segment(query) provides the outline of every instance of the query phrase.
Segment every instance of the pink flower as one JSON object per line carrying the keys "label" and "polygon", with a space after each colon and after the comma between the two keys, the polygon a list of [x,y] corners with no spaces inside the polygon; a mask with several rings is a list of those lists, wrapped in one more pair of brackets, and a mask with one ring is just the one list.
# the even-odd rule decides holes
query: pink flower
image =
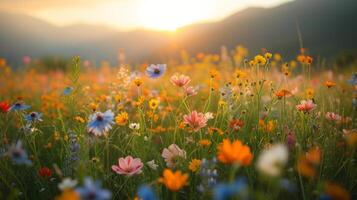
{"label": "pink flower", "polygon": [[141,170],[143,166],[143,164],[139,158],[134,158],[131,156],[126,156],[128,157],[118,159],[118,165],[112,165],[112,170],[118,174],[124,175],[131,176],[141,173]]}
{"label": "pink flower", "polygon": [[299,111],[303,111],[303,112],[307,113],[315,109],[316,108],[316,104],[314,104],[312,100],[302,100],[300,104],[298,105],[296,105],[296,107]]}
{"label": "pink flower", "polygon": [[207,119],[203,113],[199,113],[196,111],[192,111],[190,114],[186,115],[184,115],[184,123],[190,126],[193,130],[195,132],[199,131],[199,130],[207,125]]}
{"label": "pink flower", "polygon": [[186,151],[185,151],[181,149],[175,144],[171,144],[169,147],[164,149],[162,153],[162,156],[165,160],[167,167],[171,168],[175,167],[178,161],[179,161],[178,158],[182,158],[185,159],[186,157]]}
{"label": "pink flower", "polygon": [[190,77],[187,76],[182,74],[181,75],[175,74],[172,76],[171,76],[170,80],[172,84],[179,87],[183,87],[187,85],[191,80]]}
{"label": "pink flower", "polygon": [[328,120],[333,121],[340,121],[341,120],[341,116],[332,112],[328,112],[325,114],[325,118]]}
{"label": "pink flower", "polygon": [[193,96],[197,94],[197,91],[195,87],[189,86],[188,87],[184,87],[185,92],[187,96]]}

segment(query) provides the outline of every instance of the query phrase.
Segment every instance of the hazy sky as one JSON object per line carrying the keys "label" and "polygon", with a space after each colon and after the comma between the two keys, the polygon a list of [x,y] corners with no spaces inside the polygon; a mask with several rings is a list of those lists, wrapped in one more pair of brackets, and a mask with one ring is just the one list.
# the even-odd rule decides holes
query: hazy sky
{"label": "hazy sky", "polygon": [[97,24],[102,24],[122,29],[148,28],[162,30],[173,30],[179,27],[196,22],[211,21],[217,21],[239,10],[251,6],[272,7],[291,0],[0,0],[0,9],[13,12],[24,13],[41,18],[57,25],[66,25],[78,23]]}

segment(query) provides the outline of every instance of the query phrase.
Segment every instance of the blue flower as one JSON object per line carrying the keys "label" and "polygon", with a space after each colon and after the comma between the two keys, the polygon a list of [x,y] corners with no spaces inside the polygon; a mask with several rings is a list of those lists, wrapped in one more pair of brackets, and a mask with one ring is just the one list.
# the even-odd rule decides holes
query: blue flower
{"label": "blue flower", "polygon": [[281,187],[289,192],[294,193],[292,192],[296,192],[297,189],[296,186],[287,179],[283,179],[281,180],[280,181],[280,185]]}
{"label": "blue flower", "polygon": [[10,111],[22,111],[27,109],[31,107],[31,106],[25,104],[21,102],[16,102],[15,104],[10,107]]}
{"label": "blue flower", "polygon": [[214,196],[213,196],[215,200],[223,200],[228,199],[236,195],[238,195],[242,198],[240,199],[247,199],[247,193],[248,189],[247,185],[246,180],[245,178],[240,178],[235,181],[236,182],[230,183],[220,184],[216,185],[213,191],[214,192]]}
{"label": "blue flower", "polygon": [[144,185],[144,186],[139,187],[138,191],[137,193],[139,198],[143,200],[156,200],[157,198],[154,192],[151,187],[147,186]]}
{"label": "blue flower", "polygon": [[23,147],[22,143],[19,139],[16,144],[14,143],[10,146],[8,150],[5,154],[5,155],[9,156],[14,164],[20,165],[24,164],[26,165],[30,165],[32,164],[31,160],[28,159],[28,156],[26,152]]}
{"label": "blue flower", "polygon": [[95,136],[101,136],[112,128],[111,124],[114,124],[113,120],[114,118],[114,114],[111,110],[107,110],[107,111],[103,113],[101,112],[97,112],[91,115],[90,115],[88,124],[87,125],[87,131]]}
{"label": "blue flower", "polygon": [[73,87],[66,87],[63,91],[63,95],[68,95],[73,91]]}
{"label": "blue flower", "polygon": [[357,85],[357,73],[354,73],[351,79],[347,81],[352,85]]}
{"label": "blue flower", "polygon": [[166,70],[166,64],[158,64],[156,65],[152,64],[146,68],[146,73],[150,78],[154,78],[154,79],[158,78],[164,74]]}
{"label": "blue flower", "polygon": [[41,116],[42,118],[42,113],[35,112],[31,112],[31,113],[25,116],[25,120],[28,122],[31,122],[42,121]]}
{"label": "blue flower", "polygon": [[76,189],[76,192],[78,192],[81,198],[81,200],[106,200],[110,199],[112,195],[110,191],[106,189],[102,189],[101,184],[101,182],[97,181],[94,182],[92,178],[88,177],[86,177],[84,181],[84,185],[83,186]]}

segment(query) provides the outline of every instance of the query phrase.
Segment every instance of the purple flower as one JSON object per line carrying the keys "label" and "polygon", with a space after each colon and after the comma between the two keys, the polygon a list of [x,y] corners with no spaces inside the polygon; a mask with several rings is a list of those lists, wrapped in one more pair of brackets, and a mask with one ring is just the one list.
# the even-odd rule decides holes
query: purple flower
{"label": "purple flower", "polygon": [[151,77],[149,78],[154,78],[154,79],[158,78],[164,74],[166,70],[166,64],[158,64],[156,65],[152,64],[146,68],[146,72],[147,76]]}
{"label": "purple flower", "polygon": [[20,165],[24,164],[26,165],[30,165],[32,164],[31,160],[28,159],[28,156],[26,152],[23,147],[22,143],[19,139],[16,144],[14,143],[10,146],[8,150],[5,154],[5,155],[9,156],[14,164]]}

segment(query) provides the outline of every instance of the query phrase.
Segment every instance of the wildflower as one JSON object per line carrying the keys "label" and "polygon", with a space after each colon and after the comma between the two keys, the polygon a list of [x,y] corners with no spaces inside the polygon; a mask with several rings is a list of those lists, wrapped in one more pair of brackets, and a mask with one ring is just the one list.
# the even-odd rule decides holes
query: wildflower
{"label": "wildflower", "polygon": [[86,177],[84,181],[84,185],[83,186],[76,189],[76,193],[77,192],[80,194],[81,200],[109,200],[111,197],[112,196],[110,191],[105,189],[102,189],[101,184],[99,181],[95,181],[95,183],[92,178],[88,177]]}
{"label": "wildflower", "polygon": [[336,85],[337,84],[331,81],[327,81],[324,83],[327,88],[330,88]]}
{"label": "wildflower", "polygon": [[209,72],[210,77],[213,79],[217,77],[218,77],[219,73],[216,69],[210,69]]}
{"label": "wildflower", "polygon": [[257,63],[256,64],[255,60],[251,60],[250,62],[249,60],[249,66],[252,67],[256,65]]}
{"label": "wildflower", "polygon": [[150,109],[155,110],[158,106],[159,104],[159,100],[157,99],[152,99],[149,101],[149,105]]}
{"label": "wildflower", "polygon": [[201,165],[201,160],[197,159],[192,159],[189,164],[189,168],[188,166],[189,170],[191,170],[193,172],[197,172],[199,169]]}
{"label": "wildflower", "polygon": [[125,125],[127,123],[128,119],[128,113],[123,111],[124,112],[122,112],[115,117],[115,120],[116,124],[120,125],[121,126]]}
{"label": "wildflower", "polygon": [[5,155],[9,156],[12,160],[13,163],[15,164],[22,165],[20,164],[30,165],[32,164],[31,160],[28,159],[28,156],[22,145],[22,143],[19,139],[16,144],[12,144],[9,148]]}
{"label": "wildflower", "polygon": [[135,130],[139,130],[140,128],[140,124],[138,123],[130,123],[129,126],[130,129]]}
{"label": "wildflower", "polygon": [[179,171],[174,172],[169,169],[165,169],[161,178],[159,178],[159,183],[161,183],[165,185],[168,189],[174,192],[176,192],[180,190],[183,186],[187,185],[188,176],[187,174],[183,174],[181,173],[183,172]]}
{"label": "wildflower", "polygon": [[321,153],[318,147],[313,147],[315,148],[311,148],[305,155],[300,155],[299,159],[298,157],[297,169],[300,174],[304,176],[312,178],[315,177],[316,173],[316,168],[319,163],[320,163],[321,157]]}
{"label": "wildflower", "polygon": [[112,165],[112,170],[118,174],[123,175],[132,176],[134,175],[139,174],[142,172],[141,170],[143,166],[143,164],[139,158],[134,158],[131,156],[126,156],[128,157],[118,159],[118,165]]}
{"label": "wildflower", "polygon": [[0,112],[5,113],[7,113],[10,109],[10,105],[8,103],[3,101],[4,102],[0,102]]}
{"label": "wildflower", "polygon": [[70,190],[70,189],[74,188],[77,184],[78,182],[75,180],[70,179],[72,178],[67,177],[63,179],[61,183],[58,184],[58,188],[62,191]]}
{"label": "wildflower", "polygon": [[254,59],[255,63],[256,63],[260,65],[265,65],[267,61],[266,60],[262,55],[258,55],[254,57]]}
{"label": "wildflower", "polygon": [[274,60],[277,61],[281,61],[282,57],[279,53],[275,53],[274,56]]}
{"label": "wildflower", "polygon": [[351,76],[353,77],[349,80],[348,79],[348,83],[350,83],[352,85],[357,85],[357,73],[355,73]]}
{"label": "wildflower", "polygon": [[245,78],[247,75],[247,73],[241,70],[236,70],[234,74],[234,77],[239,78]]}
{"label": "wildflower", "polygon": [[195,132],[199,131],[199,130],[207,125],[207,119],[203,113],[199,113],[196,111],[192,111],[190,114],[186,115],[184,115],[184,122],[185,124],[190,126],[191,129]]}
{"label": "wildflower", "polygon": [[296,141],[296,137],[294,133],[293,132],[289,132],[286,138],[286,142],[288,147],[290,148],[288,149],[292,149],[295,145]]}
{"label": "wildflower", "polygon": [[287,163],[288,159],[288,150],[285,145],[280,144],[276,144],[269,148],[269,149],[265,150],[259,155],[257,163],[257,169],[264,174],[271,176],[279,176],[281,173],[281,168]]}
{"label": "wildflower", "polygon": [[216,185],[217,181],[218,174],[216,169],[215,168],[217,162],[216,158],[214,158],[210,160],[204,159],[203,158],[200,165],[200,169],[199,174],[201,178],[201,182],[197,187],[199,191],[203,193],[204,192],[208,189],[210,189],[214,187]]}
{"label": "wildflower", "polygon": [[76,191],[72,190],[66,190],[64,191],[60,194],[60,195],[55,198],[55,200],[80,200],[80,196]]}
{"label": "wildflower", "polygon": [[328,112],[325,114],[325,118],[328,120],[333,121],[340,121],[342,117],[339,115],[332,112]]}
{"label": "wildflower", "polygon": [[278,99],[282,99],[284,97],[288,97],[292,96],[292,93],[290,91],[283,89],[281,90],[279,90],[279,91],[275,93],[275,95]]}
{"label": "wildflower", "polygon": [[265,121],[261,119],[259,121],[259,125],[264,131],[268,132],[272,132],[274,129],[274,122],[271,120],[268,121],[268,123],[265,123]]}
{"label": "wildflower", "polygon": [[208,131],[209,134],[218,133],[218,135],[223,135],[224,133],[224,131],[219,128],[214,127],[210,127],[209,126]]}
{"label": "wildflower", "polygon": [[242,120],[238,119],[232,119],[231,121],[230,119],[229,125],[233,130],[237,131],[241,129],[244,125],[244,122]]}
{"label": "wildflower", "polygon": [[139,87],[142,85],[143,81],[140,77],[136,77],[133,81],[136,86]]}
{"label": "wildflower", "polygon": [[175,74],[172,76],[171,76],[170,80],[172,84],[178,87],[183,87],[187,85],[191,80],[190,77],[182,74],[181,75]]}
{"label": "wildflower", "polygon": [[89,120],[87,126],[87,131],[95,136],[100,136],[104,134],[112,128],[111,124],[113,124],[114,113],[110,110],[107,110],[107,111],[103,113],[101,112],[97,112],[91,115],[90,114]]}
{"label": "wildflower", "polygon": [[158,64],[156,65],[152,64],[146,68],[146,72],[147,76],[151,77],[149,78],[154,78],[154,79],[158,78],[164,74],[166,70],[167,67],[166,64]]}
{"label": "wildflower", "polygon": [[312,100],[302,100],[299,105],[296,106],[297,110],[302,111],[305,113],[308,113],[316,108],[316,104],[314,104]]}
{"label": "wildflower", "polygon": [[155,170],[157,170],[158,166],[155,162],[155,160],[152,160],[145,163],[152,169]]}
{"label": "wildflower", "polygon": [[306,56],[304,60],[304,63],[310,65],[312,64],[313,60],[314,59],[310,56]]}
{"label": "wildflower", "polygon": [[339,185],[339,184],[328,182],[324,185],[325,194],[326,193],[330,198],[328,199],[339,200],[350,200],[351,198],[347,190]]}
{"label": "wildflower", "polygon": [[225,164],[238,164],[242,166],[249,166],[253,158],[253,156],[250,150],[249,146],[243,145],[240,140],[236,140],[232,142],[228,139],[224,139],[222,143],[218,146],[218,160]]}
{"label": "wildflower", "polygon": [[32,106],[27,105],[22,102],[20,102],[20,101],[16,103],[10,107],[10,111],[22,111],[27,109],[31,107]]}
{"label": "wildflower", "polygon": [[47,167],[42,167],[38,170],[38,174],[42,177],[47,178],[47,177],[51,177],[52,173],[50,169]]}
{"label": "wildflower", "polygon": [[86,122],[85,121],[81,116],[77,116],[73,119],[75,119],[75,121],[82,123]]}
{"label": "wildflower", "polygon": [[308,99],[312,99],[314,96],[314,90],[310,88],[308,89],[306,89],[305,94],[306,92],[306,96]]}
{"label": "wildflower", "polygon": [[90,103],[89,106],[93,111],[96,111],[98,108],[99,107],[98,104],[94,103]]}
{"label": "wildflower", "polygon": [[63,95],[68,95],[75,89],[72,87],[65,87],[63,91]]}
{"label": "wildflower", "polygon": [[264,54],[264,57],[268,60],[270,60],[272,58],[272,54],[268,52]]}
{"label": "wildflower", "polygon": [[237,195],[238,195],[243,199],[247,199],[248,186],[245,178],[238,178],[237,180],[232,183],[222,184],[218,184],[214,189],[214,199],[217,200],[224,200],[229,199]]}
{"label": "wildflower", "polygon": [[204,147],[210,146],[211,145],[211,141],[207,139],[203,139],[199,141],[199,144]]}
{"label": "wildflower", "polygon": [[42,113],[35,112],[31,112],[30,114],[25,116],[25,120],[28,122],[31,122],[42,121],[41,116],[42,118]]}
{"label": "wildflower", "polygon": [[205,117],[208,121],[209,120],[214,118],[213,113],[209,112],[205,113]]}
{"label": "wildflower", "polygon": [[162,156],[165,160],[167,167],[172,168],[176,166],[179,160],[178,160],[179,158],[184,159],[186,158],[186,151],[185,151],[181,149],[175,144],[171,144],[168,148],[164,148],[163,153],[162,151]]}
{"label": "wildflower", "polygon": [[137,192],[138,197],[142,200],[156,200],[158,199],[155,194],[152,188],[149,186],[143,185],[145,186],[140,186]]}
{"label": "wildflower", "polygon": [[197,94],[197,89],[195,87],[189,86],[188,87],[184,87],[185,92],[186,96],[193,96]]}

